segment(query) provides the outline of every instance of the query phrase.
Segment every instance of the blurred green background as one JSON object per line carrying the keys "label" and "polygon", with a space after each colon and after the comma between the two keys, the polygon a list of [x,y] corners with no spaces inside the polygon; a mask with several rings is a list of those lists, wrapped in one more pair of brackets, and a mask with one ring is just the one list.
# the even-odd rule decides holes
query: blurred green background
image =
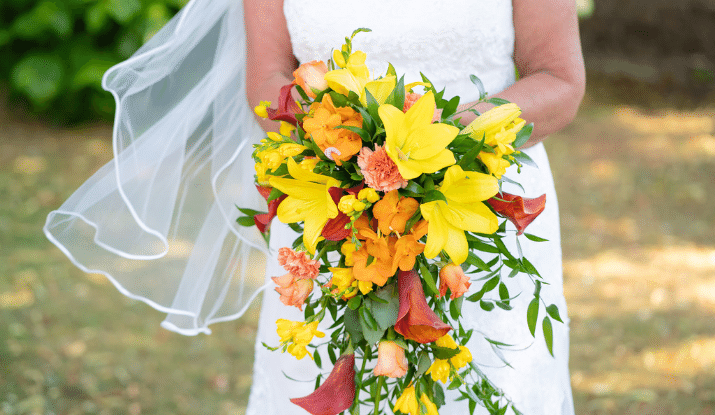
{"label": "blurred green background", "polygon": [[[546,141],[559,198],[564,260],[564,290],[569,306],[571,338],[571,374],[577,415],[715,415],[715,167],[715,0],[578,0],[582,11],[581,34],[588,74],[587,95],[574,123]],[[184,337],[158,327],[164,316],[144,304],[126,299],[103,276],[81,273],[40,231],[48,212],[57,208],[85,180],[112,157],[111,134],[112,97],[99,87],[103,70],[130,55],[180,8],[182,0],[0,0],[0,415],[35,414],[244,414],[250,385],[258,302],[238,321],[214,325],[212,336]]]}
{"label": "blurred green background", "polygon": [[161,28],[188,0],[3,0],[0,4],[0,87],[9,88],[9,101],[56,123],[73,123],[95,119],[111,120],[114,109],[114,99],[100,88],[102,75],[109,67],[129,57]]}

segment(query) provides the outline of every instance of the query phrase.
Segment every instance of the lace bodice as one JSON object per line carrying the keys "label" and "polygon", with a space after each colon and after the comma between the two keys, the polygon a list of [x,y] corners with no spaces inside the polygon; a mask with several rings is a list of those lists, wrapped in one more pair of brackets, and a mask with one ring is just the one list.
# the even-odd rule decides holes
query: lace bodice
{"label": "lace bodice", "polygon": [[343,43],[343,38],[359,27],[371,28],[372,32],[355,37],[355,48],[367,52],[369,66],[377,75],[385,73],[388,62],[393,63],[398,73],[406,73],[406,82],[420,81],[420,70],[440,89],[447,86],[446,96],[459,95],[465,100],[472,100],[478,97],[478,92],[469,79],[469,74],[475,74],[481,79],[490,95],[499,92],[514,82],[513,48],[514,36],[511,0],[362,0],[358,2],[349,2],[329,0],[285,0],[284,9],[295,55],[300,62],[329,59],[332,49]]}

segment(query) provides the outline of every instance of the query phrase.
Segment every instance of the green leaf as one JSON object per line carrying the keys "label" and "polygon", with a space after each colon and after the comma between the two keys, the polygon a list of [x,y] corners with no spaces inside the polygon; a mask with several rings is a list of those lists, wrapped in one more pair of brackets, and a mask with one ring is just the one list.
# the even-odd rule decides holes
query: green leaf
{"label": "green leaf", "polygon": [[483,147],[484,141],[484,137],[480,140],[474,140],[475,145],[462,157],[458,163],[460,167],[465,168],[477,158]]}
{"label": "green leaf", "polygon": [[397,75],[396,71],[394,67],[391,63],[388,63],[388,68],[386,74],[387,75],[391,75],[397,77]]}
{"label": "green leaf", "polygon": [[487,100],[486,102],[490,103],[496,106],[499,106],[503,105],[508,104],[511,102],[505,99],[495,97]]}
{"label": "green leaf", "polygon": [[431,360],[429,357],[428,353],[426,351],[422,351],[420,354],[417,365],[416,377],[418,378],[428,370],[431,365]]}
{"label": "green leaf", "polygon": [[249,227],[255,226],[255,221],[253,217],[248,216],[245,216],[237,218],[237,222],[240,226]]}
{"label": "green leaf", "polygon": [[500,276],[495,276],[486,282],[483,286],[481,290],[485,293],[489,292],[496,288],[500,281]]}
{"label": "green leaf", "polygon": [[561,319],[558,308],[555,304],[552,304],[548,306],[547,305],[546,310],[549,316],[555,320],[560,322],[563,323],[562,319]]}
{"label": "green leaf", "polygon": [[534,125],[535,124],[531,123],[522,128],[516,135],[515,139],[512,143],[513,148],[517,149],[526,143],[530,137],[533,131]]}
{"label": "green leaf", "polygon": [[496,246],[488,244],[469,234],[467,234],[468,244],[470,249],[475,249],[483,252],[492,253],[500,253],[500,250]]}
{"label": "green leaf", "polygon": [[267,197],[267,202],[270,202],[281,197],[284,193],[282,192],[276,188],[272,188],[268,198]]}
{"label": "green leaf", "polygon": [[32,103],[38,106],[43,106],[58,95],[64,74],[64,66],[62,61],[57,56],[50,54],[39,54],[25,57],[16,64],[12,71],[11,78],[12,83],[15,88],[28,96]]}
{"label": "green leaf", "polygon": [[457,108],[459,104],[460,99],[459,96],[454,96],[447,104],[444,108],[442,112],[442,119],[445,119],[449,117],[455,113]]}
{"label": "green leaf", "polygon": [[535,333],[536,323],[538,318],[539,304],[539,298],[534,298],[530,303],[527,309],[527,321],[529,329],[531,334],[535,337]]}
{"label": "green leaf", "polygon": [[440,383],[441,382],[434,382],[433,387],[433,396],[435,405],[439,408],[445,404],[445,398],[444,391]]}
{"label": "green leaf", "polygon": [[358,312],[354,309],[350,308],[346,308],[344,313],[344,317],[345,327],[350,336],[354,345],[364,338]]}
{"label": "green leaf", "polygon": [[552,325],[551,321],[548,317],[544,317],[542,324],[542,328],[546,344],[550,354],[554,357],[553,350],[553,336]]}
{"label": "green leaf", "polygon": [[352,310],[357,310],[360,306],[362,301],[362,297],[360,295],[356,295],[348,301],[347,306]]}
{"label": "green leaf", "polygon": [[500,299],[508,304],[509,300],[509,294],[507,286],[502,282],[499,285],[499,293]]}
{"label": "green leaf", "polygon": [[426,193],[422,200],[421,204],[424,204],[433,201],[441,200],[445,202],[447,201],[445,196],[444,195],[444,194],[437,190],[431,190]]}
{"label": "green leaf", "polygon": [[470,81],[475,85],[476,85],[480,95],[479,101],[480,99],[480,101],[486,98],[487,94],[486,90],[481,80],[475,75],[471,74],[470,77]]}
{"label": "green leaf", "polygon": [[405,97],[404,76],[402,76],[397,82],[395,87],[391,93],[386,100],[384,104],[390,104],[394,106],[399,109],[402,109],[404,106]]}
{"label": "green leaf", "polygon": [[495,307],[494,303],[490,301],[480,300],[480,306],[483,310],[488,312],[493,310]]}
{"label": "green leaf", "polygon": [[538,168],[538,165],[531,159],[532,158],[522,151],[517,151],[511,154],[518,161],[522,164],[525,165]]}
{"label": "green leaf", "polygon": [[535,267],[526,257],[520,259],[527,273],[540,277],[541,277],[538,271]]}
{"label": "green leaf", "polygon": [[527,233],[522,234],[528,239],[535,242],[544,242],[549,240]]}
{"label": "green leaf", "polygon": [[434,356],[434,358],[446,360],[451,358],[455,356],[460,352],[460,348],[455,348],[455,349],[437,346],[431,346],[431,350]]}
{"label": "green leaf", "polygon": [[418,197],[423,195],[424,194],[424,190],[419,184],[412,180],[411,180],[405,188],[400,190],[401,194],[403,192],[408,193],[407,196],[414,197]]}
{"label": "green leaf", "polygon": [[335,129],[345,129],[355,133],[359,135],[363,141],[371,141],[371,138],[367,131],[361,128],[356,127],[352,126],[342,125],[340,125],[335,127]]}
{"label": "green leaf", "polygon": [[322,360],[318,351],[316,349],[313,354],[314,361],[316,365],[319,369],[322,369]]}
{"label": "green leaf", "polygon": [[361,324],[363,325],[363,333],[366,327],[367,328],[374,331],[378,331],[380,328],[378,323],[375,319],[368,307],[365,305],[369,302],[366,300],[363,304],[358,310],[360,317]]}
{"label": "green leaf", "polygon": [[461,296],[450,302],[450,315],[454,320],[458,320],[461,314],[461,311],[464,298],[465,297]]}
{"label": "green leaf", "polygon": [[370,300],[370,308],[375,319],[381,329],[385,330],[393,326],[397,321],[399,309],[399,297],[396,284],[389,284],[377,290],[374,295],[381,301]]}
{"label": "green leaf", "polygon": [[420,267],[420,273],[423,279],[426,283],[429,290],[434,295],[438,295],[439,291],[437,288],[435,281],[428,267],[423,264]]}
{"label": "green leaf", "polygon": [[470,265],[474,266],[479,269],[486,272],[491,272],[490,268],[484,261],[471,251],[470,252],[469,250],[468,255],[466,262]]}
{"label": "green leaf", "polygon": [[247,208],[243,208],[237,207],[238,210],[245,215],[250,216],[254,216],[258,214],[262,214],[267,212],[265,212],[259,211]]}

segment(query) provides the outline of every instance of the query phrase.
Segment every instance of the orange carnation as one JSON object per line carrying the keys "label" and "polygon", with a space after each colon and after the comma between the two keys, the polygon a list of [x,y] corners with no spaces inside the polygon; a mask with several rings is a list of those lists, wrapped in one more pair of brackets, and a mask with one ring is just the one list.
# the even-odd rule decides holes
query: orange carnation
{"label": "orange carnation", "polygon": [[361,149],[357,159],[357,162],[365,179],[365,182],[369,187],[379,191],[386,192],[406,187],[408,183],[401,175],[397,166],[387,153],[382,146],[376,145],[374,152],[365,146]]}
{"label": "orange carnation", "polygon": [[341,165],[342,161],[346,161],[359,152],[362,145],[362,139],[358,134],[346,129],[335,129],[339,126],[348,126],[362,128],[362,116],[350,107],[335,107],[329,94],[325,94],[321,102],[312,104],[310,114],[303,121],[303,127],[306,132],[324,153],[327,157],[336,162],[337,165]]}
{"label": "orange carnation", "polygon": [[295,278],[298,279],[315,279],[319,273],[320,262],[312,260],[303,252],[297,252],[287,247],[279,248],[278,257],[279,264]]}

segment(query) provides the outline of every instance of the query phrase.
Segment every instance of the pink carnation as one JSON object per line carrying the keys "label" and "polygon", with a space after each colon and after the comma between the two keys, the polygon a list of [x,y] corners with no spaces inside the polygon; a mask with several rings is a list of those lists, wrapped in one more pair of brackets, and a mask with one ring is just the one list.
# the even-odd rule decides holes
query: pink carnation
{"label": "pink carnation", "polygon": [[369,187],[379,191],[386,192],[406,187],[408,183],[401,175],[396,164],[387,154],[383,147],[376,145],[374,152],[365,146],[361,149],[357,159],[358,164],[365,179],[365,182]]}
{"label": "pink carnation", "polygon": [[304,252],[296,252],[289,248],[285,247],[279,249],[278,258],[279,264],[285,268],[291,275],[294,279],[315,279],[319,273],[319,262],[315,260],[311,260]]}
{"label": "pink carnation", "polygon": [[407,112],[413,105],[418,99],[422,97],[422,94],[412,93],[407,93],[405,97],[403,108],[403,112]]}

